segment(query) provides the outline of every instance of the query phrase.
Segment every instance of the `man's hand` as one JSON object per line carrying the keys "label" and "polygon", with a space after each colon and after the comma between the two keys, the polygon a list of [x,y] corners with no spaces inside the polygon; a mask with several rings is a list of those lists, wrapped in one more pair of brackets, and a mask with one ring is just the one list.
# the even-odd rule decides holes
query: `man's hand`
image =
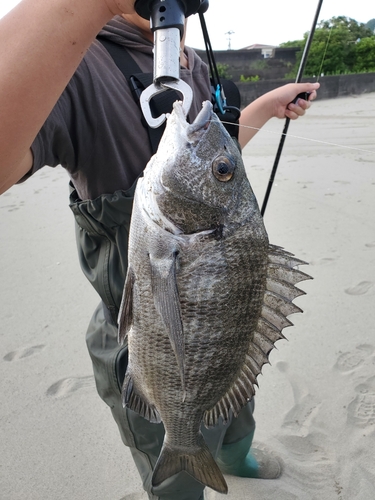
{"label": "man's hand", "polygon": [[[291,83],[278,88],[270,92],[269,95],[272,100],[273,111],[272,116],[283,119],[287,117],[294,121],[297,118],[304,115],[306,110],[311,106],[311,102],[318,96],[316,90],[320,87],[320,83]],[[299,94],[305,92],[311,93],[310,94],[308,101],[299,98],[295,104],[293,102]]]}

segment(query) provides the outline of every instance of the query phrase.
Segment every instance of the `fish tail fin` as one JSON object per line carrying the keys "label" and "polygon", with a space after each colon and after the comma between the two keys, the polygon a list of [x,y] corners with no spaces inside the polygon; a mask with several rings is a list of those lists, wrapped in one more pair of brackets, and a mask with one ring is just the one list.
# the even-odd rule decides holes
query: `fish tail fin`
{"label": "fish tail fin", "polygon": [[202,438],[199,449],[195,449],[193,452],[186,450],[181,450],[180,448],[171,446],[167,443],[164,444],[154,470],[152,480],[152,486],[158,486],[165,480],[181,471],[185,471],[199,482],[221,493],[228,493],[228,488],[223,475]]}

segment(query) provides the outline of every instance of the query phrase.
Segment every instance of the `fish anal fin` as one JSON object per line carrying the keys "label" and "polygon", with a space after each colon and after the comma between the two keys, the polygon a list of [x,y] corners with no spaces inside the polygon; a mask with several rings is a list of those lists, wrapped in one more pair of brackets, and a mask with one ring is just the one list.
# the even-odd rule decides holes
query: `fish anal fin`
{"label": "fish anal fin", "polygon": [[156,258],[150,254],[150,261],[152,272],[152,287],[154,302],[156,309],[160,315],[168,334],[172,348],[174,352],[180,373],[182,388],[184,392],[185,388],[185,350],[181,312],[179,295],[176,276],[176,271],[177,253],[173,253],[163,258]]}
{"label": "fish anal fin", "polygon": [[211,488],[220,493],[228,493],[228,487],[221,471],[216,463],[202,437],[200,435],[199,446],[194,448],[192,453],[190,450],[182,449],[169,445],[167,441],[164,444],[157,462],[155,466],[152,478],[152,486],[157,487],[164,481],[170,477],[182,471],[186,471],[191,476],[202,484]]}
{"label": "fish anal fin", "polygon": [[135,278],[134,273],[131,267],[129,267],[127,273],[119,312],[118,321],[118,341],[121,346],[124,342],[131,327],[133,319],[133,287]]}
{"label": "fish anal fin", "polygon": [[145,398],[138,394],[134,386],[132,378],[127,371],[124,381],[122,389],[122,403],[124,408],[127,407],[140,415],[144,418],[148,420],[152,423],[160,423],[161,421],[160,415],[155,407],[145,400]]}
{"label": "fish anal fin", "polygon": [[256,377],[250,368],[244,365],[239,376],[227,392],[212,409],[205,412],[203,420],[206,428],[214,427],[218,422],[220,416],[225,424],[229,421],[230,409],[235,417],[237,417],[244,406],[251,400],[255,393],[254,385],[257,385]]}

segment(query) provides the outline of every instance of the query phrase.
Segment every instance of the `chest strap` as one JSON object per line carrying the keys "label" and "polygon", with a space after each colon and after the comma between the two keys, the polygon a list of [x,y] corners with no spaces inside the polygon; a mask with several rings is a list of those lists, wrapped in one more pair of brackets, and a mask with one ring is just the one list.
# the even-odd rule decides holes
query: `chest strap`
{"label": "chest strap", "polygon": [[[140,96],[144,89],[153,83],[153,73],[143,73],[126,48],[105,38],[98,36],[97,38],[107,50],[113,59],[115,63],[126,79],[132,92],[134,99],[138,105]],[[179,94],[173,90],[169,89],[157,95],[151,100],[150,107],[153,117],[157,117],[164,113],[171,113],[173,108],[173,103],[180,98]],[[146,129],[148,133],[150,143],[153,153],[156,153],[159,143],[165,129],[165,123],[156,129],[149,127],[142,113],[142,124]]]}

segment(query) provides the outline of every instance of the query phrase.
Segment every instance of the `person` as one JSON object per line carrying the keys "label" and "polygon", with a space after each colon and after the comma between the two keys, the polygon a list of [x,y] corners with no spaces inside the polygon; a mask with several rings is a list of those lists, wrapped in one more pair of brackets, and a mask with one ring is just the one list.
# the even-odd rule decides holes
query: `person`
{"label": "person", "polygon": [[[17,183],[25,181],[35,172],[46,165],[53,167],[60,164],[68,171],[71,184],[70,206],[75,218],[80,263],[83,271],[102,298],[89,325],[86,338],[99,394],[110,407],[123,441],[130,449],[150,499],[171,500],[201,500],[205,487],[183,472],[152,488],[151,477],[163,440],[164,432],[162,424],[152,424],[121,405],[121,384],[126,370],[127,350],[117,344],[117,317],[127,265],[127,242],[133,195],[137,178],[142,172],[152,154],[146,128],[142,124],[142,114],[123,75],[102,43],[96,39],[97,34],[127,49],[143,72],[152,72],[153,54],[153,38],[148,21],[138,16],[134,10],[133,0],[23,0],[6,16],[0,20],[0,41],[3,48],[0,60],[0,194]],[[279,461],[251,447],[255,426],[252,401],[237,418],[225,425],[221,424],[210,431],[203,429],[206,441],[224,472],[245,477],[276,478],[281,472]],[[285,85],[262,96],[243,110],[239,124],[252,127],[240,127],[239,142],[243,148],[271,117],[296,119],[304,114],[315,97],[319,84],[304,83]],[[204,100],[212,99],[207,68],[192,49],[185,46],[181,41],[181,78],[193,88],[194,99],[189,115],[190,121],[195,118]],[[290,102],[301,92],[312,92],[308,101],[300,99],[294,105]]]}

